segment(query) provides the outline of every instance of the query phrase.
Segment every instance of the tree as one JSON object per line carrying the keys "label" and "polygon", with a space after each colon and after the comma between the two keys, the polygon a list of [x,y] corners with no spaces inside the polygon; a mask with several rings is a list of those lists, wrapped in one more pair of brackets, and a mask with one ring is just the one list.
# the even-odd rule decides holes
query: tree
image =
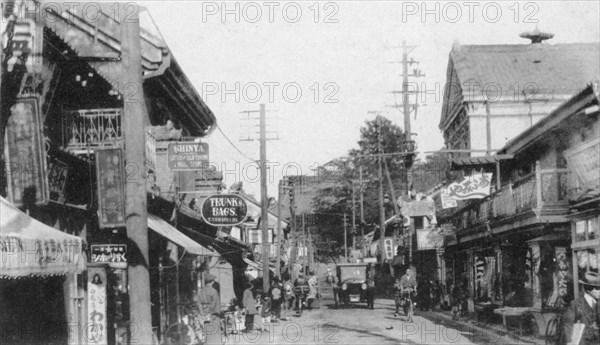
{"label": "tree", "polygon": [[[366,121],[364,126],[360,129],[360,138],[358,142],[358,149],[349,150],[349,158],[338,158],[327,164],[322,173],[327,176],[329,180],[337,182],[319,190],[313,200],[313,208],[318,214],[317,223],[322,243],[328,243],[328,251],[333,244],[335,251],[342,247],[344,242],[343,213],[348,215],[348,240],[350,244],[352,202],[352,181],[358,179],[360,166],[363,170],[363,180],[365,224],[379,224],[379,203],[377,173],[380,148],[379,140],[381,139],[381,152],[391,154],[383,156],[389,171],[396,197],[406,192],[407,184],[407,169],[413,162],[414,154],[404,155],[395,155],[406,151],[407,147],[404,142],[404,135],[403,130],[384,117],[379,116],[375,119]],[[390,188],[384,172],[384,190],[389,193]],[[357,203],[359,192],[358,187],[355,192]],[[357,228],[359,224],[358,218],[358,204],[357,205]]]}

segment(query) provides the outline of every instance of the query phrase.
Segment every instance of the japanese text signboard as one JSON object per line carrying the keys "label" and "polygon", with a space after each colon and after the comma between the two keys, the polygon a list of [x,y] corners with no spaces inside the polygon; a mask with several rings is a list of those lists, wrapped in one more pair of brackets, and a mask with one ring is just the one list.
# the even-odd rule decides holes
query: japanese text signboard
{"label": "japanese text signboard", "polygon": [[65,191],[67,182],[69,166],[62,161],[54,159],[48,160],[48,175],[50,198],[51,201],[64,202],[65,198]]}
{"label": "japanese text signboard", "polygon": [[87,333],[88,344],[104,345],[108,344],[107,329],[106,283],[107,277],[104,269],[99,267],[88,267],[88,280],[87,284],[88,296],[88,302]]}
{"label": "japanese text signboard", "polygon": [[449,198],[456,200],[477,199],[481,199],[489,195],[490,195],[490,190],[492,175],[491,173],[482,173],[480,174],[474,174],[468,177],[459,183],[456,182],[449,185],[446,189],[446,193]]}
{"label": "japanese text signboard", "polygon": [[46,156],[39,105],[39,99],[33,97],[18,100],[10,109],[11,113],[6,125],[5,146],[5,153],[8,188],[8,199],[14,204],[18,206],[28,203],[46,204],[49,200],[48,179],[46,172]]}
{"label": "japanese text signboard", "polygon": [[125,226],[125,205],[123,173],[123,166],[121,149],[117,148],[110,148],[108,149],[96,149],[96,165],[97,177],[99,224],[100,228],[120,227]]}
{"label": "japanese text signboard", "polygon": [[205,168],[208,166],[209,158],[209,147],[207,143],[193,142],[174,142],[169,144],[168,149],[168,164],[170,169],[175,170],[197,170]]}
{"label": "japanese text signboard", "polygon": [[202,218],[209,224],[215,226],[232,226],[242,223],[247,217],[248,210],[247,205],[244,199],[237,195],[229,194],[218,194],[207,197],[204,201],[201,208],[202,214]]}
{"label": "japanese text signboard", "polygon": [[108,263],[110,267],[119,268],[125,268],[127,265],[127,261],[126,257],[127,251],[127,246],[124,244],[104,244],[100,245],[91,245],[91,263]]}

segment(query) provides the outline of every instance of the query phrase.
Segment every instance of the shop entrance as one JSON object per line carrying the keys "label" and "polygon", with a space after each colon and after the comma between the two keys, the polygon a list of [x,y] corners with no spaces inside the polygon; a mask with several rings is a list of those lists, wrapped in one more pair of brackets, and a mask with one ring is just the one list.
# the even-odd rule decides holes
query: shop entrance
{"label": "shop entrance", "polygon": [[5,344],[66,344],[68,340],[68,333],[63,290],[63,284],[66,279],[62,276],[55,277],[44,277],[12,279],[0,279],[0,324],[2,328],[0,335],[0,343]]}

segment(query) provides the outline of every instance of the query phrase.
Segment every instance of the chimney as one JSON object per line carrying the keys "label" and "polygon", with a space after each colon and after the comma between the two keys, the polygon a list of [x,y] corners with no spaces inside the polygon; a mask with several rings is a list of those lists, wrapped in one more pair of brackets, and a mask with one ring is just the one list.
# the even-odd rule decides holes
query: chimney
{"label": "chimney", "polygon": [[550,39],[554,37],[554,34],[550,33],[541,32],[538,28],[537,25],[536,27],[533,31],[525,32],[521,33],[520,36],[522,38],[526,38],[531,40],[531,44],[535,44],[542,43],[542,41]]}

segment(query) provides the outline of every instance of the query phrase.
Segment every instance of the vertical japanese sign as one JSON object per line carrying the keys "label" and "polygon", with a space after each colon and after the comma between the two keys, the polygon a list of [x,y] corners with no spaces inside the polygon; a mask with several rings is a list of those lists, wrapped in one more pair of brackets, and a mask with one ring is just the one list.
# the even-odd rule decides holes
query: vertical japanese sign
{"label": "vertical japanese sign", "polygon": [[61,161],[54,159],[48,160],[48,177],[50,201],[63,202],[65,199],[65,194],[66,184],[68,176],[68,165]]}
{"label": "vertical japanese sign", "polygon": [[106,288],[107,278],[105,270],[100,267],[90,267],[88,269],[88,280],[87,284],[88,290],[88,295],[87,338],[88,344],[104,345],[108,343],[107,340],[106,299]]}
{"label": "vertical japanese sign", "polygon": [[18,99],[11,109],[11,114],[6,125],[5,146],[5,153],[8,188],[8,199],[14,204],[18,206],[28,203],[46,204],[49,200],[48,181],[46,171],[46,158],[43,133],[39,107],[39,100],[35,97]]}
{"label": "vertical japanese sign", "polygon": [[97,192],[98,200],[99,224],[100,228],[120,227],[125,226],[125,201],[124,192],[123,169],[122,153],[120,148],[111,148],[107,149],[96,149]]}
{"label": "vertical japanese sign", "polygon": [[394,252],[393,240],[391,239],[384,239],[385,247],[386,259],[388,260],[392,260],[394,256],[395,253]]}

